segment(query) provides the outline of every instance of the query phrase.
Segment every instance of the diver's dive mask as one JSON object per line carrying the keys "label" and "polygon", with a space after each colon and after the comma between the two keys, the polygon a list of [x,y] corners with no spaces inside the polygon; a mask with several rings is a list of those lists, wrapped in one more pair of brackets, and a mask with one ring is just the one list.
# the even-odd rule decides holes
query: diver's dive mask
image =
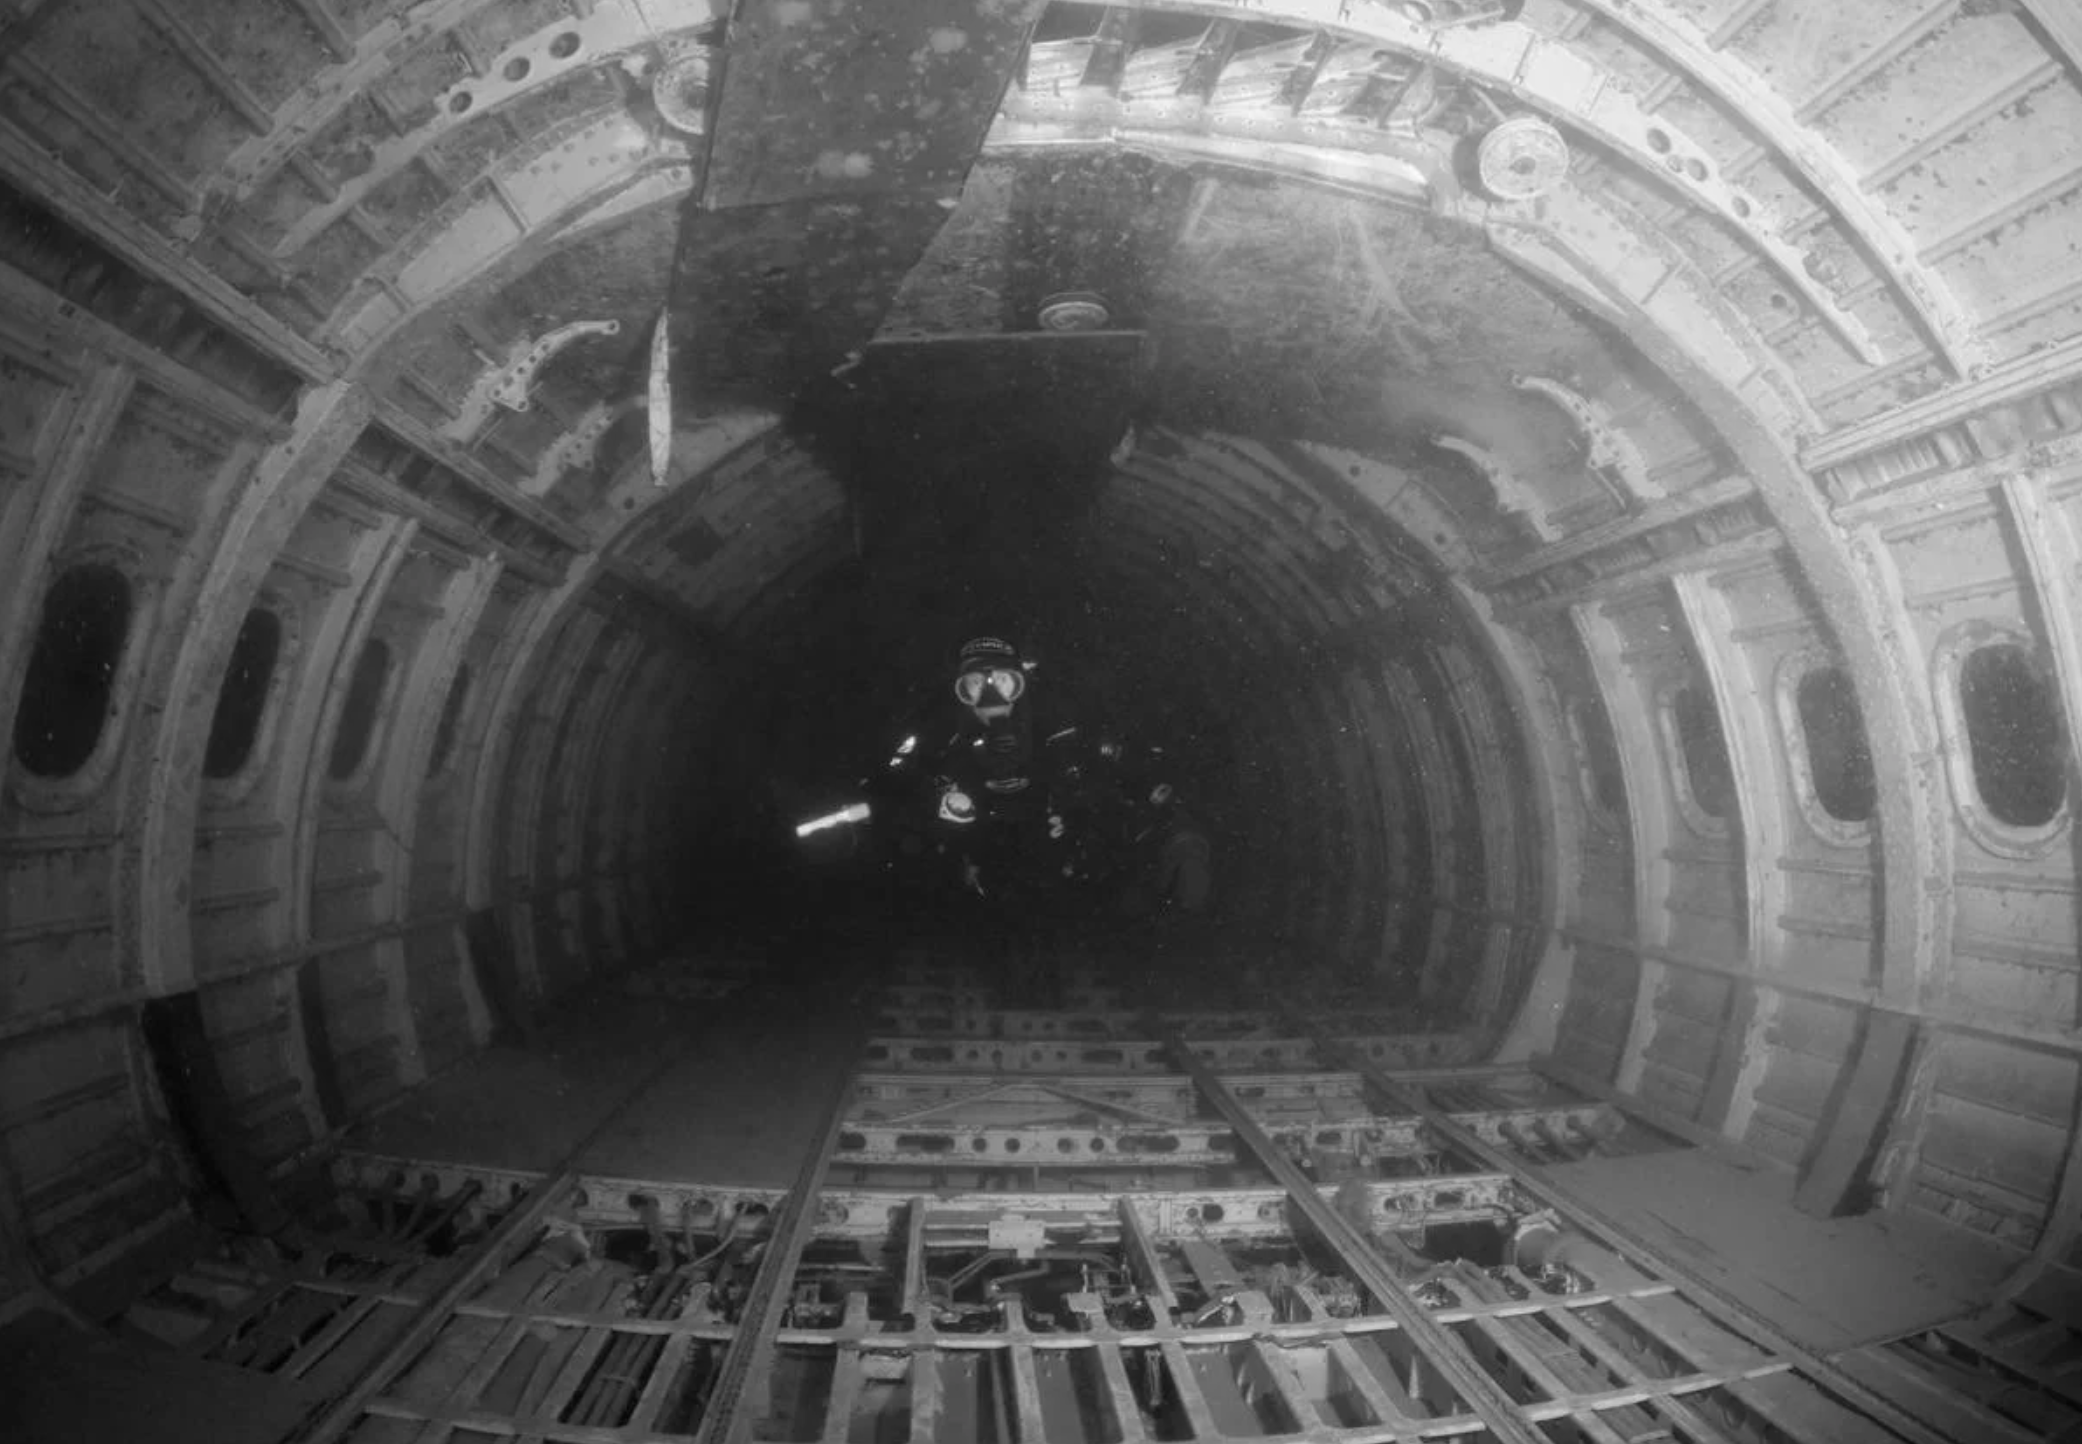
{"label": "diver's dive mask", "polygon": [[964,670],[955,680],[955,695],[962,704],[969,707],[1010,706],[1019,700],[1026,688],[1026,678],[1023,670],[1015,666],[994,666]]}

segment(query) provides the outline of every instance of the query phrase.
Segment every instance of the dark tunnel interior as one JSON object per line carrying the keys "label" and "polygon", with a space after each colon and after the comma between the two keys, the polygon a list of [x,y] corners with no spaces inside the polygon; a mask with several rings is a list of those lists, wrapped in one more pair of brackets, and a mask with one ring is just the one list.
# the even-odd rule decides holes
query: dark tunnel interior
{"label": "dark tunnel interior", "polygon": [[[748,606],[759,625],[729,634],[731,691],[718,703],[705,815],[731,820],[705,834],[705,864],[734,874],[731,926],[755,932],[801,913],[806,892],[825,897],[826,926],[972,930],[1044,944],[1042,918],[957,898],[951,914],[916,893],[884,889],[891,874],[946,864],[893,857],[868,827],[811,848],[790,845],[790,823],[841,801],[884,764],[923,708],[946,701],[959,645],[978,634],[1012,638],[1033,667],[1030,706],[1060,725],[1164,755],[1159,770],[1212,839],[1218,883],[1206,917],[1186,923],[1194,943],[1301,958],[1334,977],[1374,974],[1402,947],[1364,862],[1414,830],[1409,799],[1389,797],[1378,772],[1391,769],[1439,789],[1446,806],[1470,815],[1528,793],[1514,724],[1484,644],[1453,604],[1448,581],[1329,468],[1316,465],[1261,505],[1165,514],[1134,498],[1136,452],[1158,467],[1170,442],[1159,421],[1129,414],[1142,337],[1041,336],[875,349],[843,394],[798,408],[794,429],[845,490],[849,548],[790,596]],[[1425,712],[1436,734],[1421,763],[1399,715],[1335,685],[1301,709],[1291,700],[1313,671],[1333,678],[1364,656],[1423,653],[1449,641],[1470,664],[1457,680],[1410,670],[1402,705]],[[1118,941],[1147,901],[1097,889],[1067,894],[1043,910],[1047,929]],[[1470,687],[1495,729],[1481,752],[1454,719]],[[1464,1002],[1449,980],[1432,979],[1424,1003],[1444,1017]],[[1396,607],[1383,618],[1359,589],[1392,574]],[[1381,1001],[1418,1006],[1419,978],[1400,976]],[[1305,527],[1337,538],[1338,550],[1316,558]],[[1530,852],[1538,821],[1516,816]],[[1295,847],[1295,840],[1328,834],[1329,848]],[[832,889],[846,888],[853,908],[835,907]]]}
{"label": "dark tunnel interior", "polygon": [[[1432,898],[1487,895],[1504,908],[1540,897],[1540,823],[1522,726],[1487,633],[1455,590],[1436,537],[1414,538],[1394,515],[1384,456],[1464,488],[1453,522],[1492,526],[1480,485],[1435,438],[1480,418],[1510,457],[1570,459],[1575,442],[1547,408],[1513,401],[1486,354],[1568,354],[1572,365],[1614,370],[1685,406],[1614,327],[1469,251],[1427,217],[1406,216],[1388,233],[1332,204],[1307,262],[1265,250],[1284,197],[1245,178],[1216,191],[1186,168],[1136,153],[1067,149],[1010,156],[972,171],[950,219],[903,190],[828,209],[806,200],[737,213],[687,212],[677,238],[674,314],[689,318],[680,375],[704,408],[735,402],[782,409],[787,465],[815,469],[837,507],[738,599],[714,638],[726,695],[704,701],[703,860],[744,880],[729,892],[732,910],[794,912],[807,859],[788,843],[788,818],[838,804],[856,779],[879,766],[925,699],[945,695],[964,638],[1005,634],[1035,663],[1035,694],[1085,729],[1162,750],[1179,796],[1215,839],[1217,932],[1241,946],[1312,956],[1339,976],[1397,969],[1411,1005],[1487,1012],[1522,987],[1530,958],[1495,959],[1459,978],[1428,934],[1476,926],[1432,911]],[[1425,310],[1479,290],[1493,310],[1451,345],[1391,323],[1385,340],[1366,317],[1423,287]],[[730,543],[724,535],[646,519],[624,553],[703,567]],[[1354,317],[1311,281],[1356,251],[1378,294]],[[1119,924],[1096,893],[1065,908],[1102,933]],[[892,308],[869,345],[853,314]],[[1391,896],[1369,880],[1383,865],[1409,872]],[[642,443],[626,422],[607,441],[624,458]],[[829,884],[831,840],[809,872]],[[1403,274],[1384,281],[1384,247]]]}
{"label": "dark tunnel interior", "polygon": [[2074,722],[2082,708],[2082,32],[2069,0],[1122,0],[0,0],[0,948],[0,1415],[32,1391],[65,1436],[91,1437],[109,1371],[218,1395],[183,1423],[223,1444],[802,1439],[1117,1444],[1157,1438],[1793,1441],[2082,1438],[2082,880]]}

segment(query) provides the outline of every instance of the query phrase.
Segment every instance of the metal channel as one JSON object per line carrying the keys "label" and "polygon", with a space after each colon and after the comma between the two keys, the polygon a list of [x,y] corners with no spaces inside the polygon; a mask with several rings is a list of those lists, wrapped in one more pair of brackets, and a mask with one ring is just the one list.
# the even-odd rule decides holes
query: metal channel
{"label": "metal channel", "polygon": [[[718,1351],[699,1439],[738,1441],[752,1434],[745,1398],[763,1398],[763,1370],[803,1247],[817,1220],[820,1182],[851,1092],[862,1034],[855,1028],[849,1064],[839,1070],[821,1134],[786,1195],[770,1195],[775,1229],[734,1327],[710,1309],[709,1287],[680,1269],[643,1282],[564,1263],[539,1276],[526,1266],[546,1239],[566,1228],[582,1239],[599,1181],[581,1171],[589,1152],[688,1055],[672,1049],[619,1097],[558,1164],[542,1175],[404,1161],[345,1158],[335,1176],[346,1190],[396,1172],[416,1173],[423,1182],[411,1222],[430,1226],[482,1197],[517,1200],[456,1265],[427,1279],[409,1250],[357,1242],[353,1251],[384,1266],[359,1278],[295,1278],[265,1290],[196,1344],[221,1362],[295,1376],[326,1371],[334,1347],[375,1327],[389,1334],[369,1361],[323,1386],[328,1398],[293,1437],[290,1444],[335,1444],[373,1419],[408,1422],[426,1444],[445,1444],[459,1429],[564,1441],[649,1439],[664,1434],[661,1418],[696,1348]],[[491,1404],[485,1391],[522,1349],[554,1337],[566,1351],[534,1369],[520,1398]],[[278,1349],[285,1326],[294,1340],[281,1365],[219,1353],[215,1346],[279,1305],[287,1321],[255,1330],[246,1351]],[[599,1221],[665,1228],[654,1201],[634,1218]],[[627,1413],[621,1427],[602,1427],[600,1418]],[[434,1395],[422,1374],[433,1362]]]}
{"label": "metal channel", "polygon": [[[535,1231],[579,1184],[579,1174],[567,1161],[526,1195],[439,1289],[422,1303],[394,1341],[319,1415],[294,1436],[294,1444],[330,1444],[360,1422],[366,1408],[437,1335],[472,1289],[505,1264],[511,1250],[534,1239]],[[658,1066],[607,1117],[619,1117],[664,1070]]]}
{"label": "metal channel", "polygon": [[504,1265],[512,1249],[531,1238],[559,1203],[571,1195],[578,1183],[577,1160],[682,1057],[672,1052],[644,1074],[547,1176],[533,1186],[438,1290],[421,1302],[396,1339],[293,1437],[292,1444],[331,1444],[360,1422],[369,1405],[434,1339],[473,1287]]}
{"label": "metal channel", "polygon": [[775,1340],[805,1245],[817,1223],[822,1187],[853,1097],[853,1083],[864,1038],[855,1041],[854,1060],[841,1074],[815,1146],[808,1152],[774,1223],[774,1235],[739,1315],[736,1333],[720,1364],[696,1440],[698,1444],[748,1444],[775,1347]]}
{"label": "metal channel", "polygon": [[1313,1181],[1284,1153],[1183,1037],[1173,1031],[1166,1038],[1178,1066],[1192,1077],[1205,1100],[1222,1114],[1249,1152],[1285,1188],[1292,1203],[1327,1240],[1391,1318],[1503,1444],[1546,1444],[1545,1438],[1521,1413],[1518,1405],[1425,1308],[1415,1303],[1370,1246],[1321,1194]]}
{"label": "metal channel", "polygon": [[1631,1255],[1681,1283],[1684,1301],[1718,1323],[1753,1339],[1790,1363],[1799,1373],[1852,1408],[1918,1444],[1950,1444],[1944,1435],[1792,1341],[1760,1315],[1717,1290],[1681,1261],[1638,1238],[1566,1188],[1516,1165],[1507,1155],[1430,1102],[1421,1089],[1406,1085],[1333,1037],[1318,1032],[1317,1040],[1326,1058],[1340,1058],[1401,1105],[1425,1120],[1439,1135],[1490,1167],[1514,1174],[1520,1187],[1622,1256]]}
{"label": "metal channel", "polygon": [[[242,1367],[324,1381],[337,1344],[352,1333],[382,1356],[319,1387],[336,1400],[297,1444],[326,1444],[368,1421],[426,1444],[483,1434],[555,1444],[738,1444],[767,1434],[839,1444],[855,1438],[1048,1440],[1283,1437],[1332,1444],[1476,1437],[1518,1444],[1560,1436],[1606,1444],[1679,1435],[1698,1444],[1734,1444],[1759,1426],[1799,1439],[1938,1439],[1929,1427],[1905,1429],[1765,1327],[1697,1298],[1683,1271],[1541,1178],[1510,1146],[1529,1113],[1582,1111],[1512,1083],[1524,1070],[1442,1070],[1403,1076],[1364,1059],[1351,1071],[1230,1075],[1190,1035],[1148,1027],[1169,1076],[1064,1078],[859,1071],[871,1009],[823,1060],[837,1091],[786,1190],[595,1177],[581,1170],[584,1144],[546,1177],[360,1156],[343,1165],[343,1187],[392,1195],[405,1232],[479,1199],[522,1198],[457,1267],[428,1270],[389,1245],[365,1245],[366,1272],[267,1288],[203,1343],[238,1332]],[[1116,1088],[1142,1106],[1213,1109],[1273,1183],[1133,1190],[827,1188],[851,1110],[870,1098],[908,1123],[1010,1100],[1119,1103],[1085,1091]],[[927,1252],[1017,1247],[1015,1234],[1044,1224],[1109,1251],[1112,1282],[1061,1298],[1058,1319],[1030,1316],[1018,1292],[984,1298],[997,1316],[985,1333],[936,1315]],[[753,1204],[772,1211],[764,1253],[743,1256],[730,1287],[751,1281],[732,1322],[691,1258],[670,1272],[631,1273],[626,1260],[561,1264],[525,1250],[547,1230],[666,1229],[700,1203],[719,1220]],[[1391,1113],[1405,1110],[1436,1146],[1492,1172],[1315,1182],[1280,1140],[1293,1113],[1332,1102],[1344,1127],[1375,1123],[1361,1084]],[[1487,1269],[1449,1245],[1424,1257],[1398,1243],[1399,1227],[1523,1216],[1537,1198],[1576,1224],[1565,1285],[1513,1262]],[[790,1315],[814,1240],[896,1240],[890,1280],[902,1307],[873,1318],[865,1292],[826,1295],[819,1313]],[[1298,1230],[1335,1280],[1335,1297],[1313,1278],[1262,1290],[1243,1262],[1253,1239],[1299,1243]],[[278,1323],[248,1337],[241,1323],[287,1300]],[[1065,1132],[1037,1123],[1002,1130],[1031,1141]],[[653,1085],[648,1077],[609,1114],[605,1129]]]}

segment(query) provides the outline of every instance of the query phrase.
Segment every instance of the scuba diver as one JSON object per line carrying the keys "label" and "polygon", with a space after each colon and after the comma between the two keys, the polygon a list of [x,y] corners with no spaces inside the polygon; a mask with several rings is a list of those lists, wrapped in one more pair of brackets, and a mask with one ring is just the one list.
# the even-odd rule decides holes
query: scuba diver
{"label": "scuba diver", "polygon": [[956,859],[961,887],[978,896],[1001,901],[1029,893],[1050,871],[1061,878],[1076,874],[1067,818],[1054,807],[1061,780],[1072,771],[1080,733],[1074,725],[1057,725],[1058,699],[1029,696],[1033,665],[1004,639],[986,636],[972,639],[960,649],[952,690],[953,709],[943,703],[900,744],[891,762],[889,782],[910,795],[905,806],[932,808],[926,831],[933,848]]}
{"label": "scuba diver", "polygon": [[911,815],[917,849],[951,860],[955,886],[999,912],[1031,920],[1037,912],[1080,915],[1204,909],[1210,897],[1207,836],[1179,804],[1161,748],[1131,749],[1114,736],[1090,731],[1068,716],[1067,698],[1034,682],[1035,665],[1002,637],[982,636],[965,643],[958,653],[950,712],[945,701],[898,745],[882,785],[898,794],[896,812]]}

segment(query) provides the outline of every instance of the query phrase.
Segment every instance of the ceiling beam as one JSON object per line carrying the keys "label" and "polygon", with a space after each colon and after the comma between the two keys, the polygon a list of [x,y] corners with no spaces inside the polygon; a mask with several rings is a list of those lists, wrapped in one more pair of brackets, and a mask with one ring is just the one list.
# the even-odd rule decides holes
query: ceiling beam
{"label": "ceiling beam", "polygon": [[[1672,65],[1689,85],[1739,116],[1801,181],[1813,188],[1855,243],[1877,262],[1893,294],[1910,312],[1924,336],[1954,375],[1963,378],[1977,374],[1987,361],[1972,319],[1946,284],[1918,260],[1916,243],[1882,206],[1866,194],[1845,158],[1795,115],[1773,88],[1741,62],[1718,52],[1686,26],[1632,0],[1572,0],[1577,5]],[[2034,11],[2069,7],[2030,0]]]}
{"label": "ceiling beam", "polygon": [[311,343],[131,213],[117,205],[10,122],[0,118],[0,177],[31,195],[147,275],[176,289],[200,310],[269,357],[314,383],[334,380],[345,368],[340,360]]}

